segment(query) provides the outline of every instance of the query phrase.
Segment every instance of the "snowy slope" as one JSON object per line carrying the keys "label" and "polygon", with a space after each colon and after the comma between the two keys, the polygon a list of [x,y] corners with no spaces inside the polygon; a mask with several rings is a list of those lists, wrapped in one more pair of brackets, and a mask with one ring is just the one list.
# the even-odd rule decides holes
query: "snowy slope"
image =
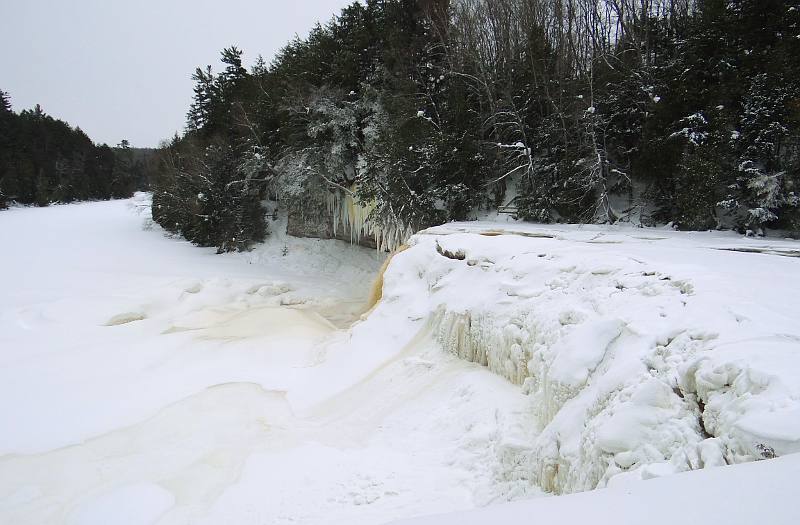
{"label": "snowy slope", "polygon": [[767,461],[680,474],[636,484],[623,488],[611,488],[559,497],[542,498],[499,505],[477,510],[396,522],[395,525],[519,525],[534,523],[551,523],[609,525],[674,525],[679,523],[704,524],[749,525],[763,523],[774,525],[792,525],[800,522],[800,508],[797,504],[798,491],[795,482],[800,474],[800,455],[794,455]]}

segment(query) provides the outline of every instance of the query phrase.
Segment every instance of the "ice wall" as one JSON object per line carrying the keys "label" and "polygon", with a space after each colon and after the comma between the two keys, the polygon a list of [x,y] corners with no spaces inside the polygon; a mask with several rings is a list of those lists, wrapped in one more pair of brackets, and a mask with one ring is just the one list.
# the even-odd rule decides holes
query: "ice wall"
{"label": "ice wall", "polygon": [[[800,364],[800,336],[770,332],[770,323],[755,321],[766,334],[758,335],[714,293],[698,293],[693,271],[675,272],[670,254],[650,251],[650,260],[636,254],[643,246],[608,246],[545,236],[463,233],[442,227],[413,236],[409,250],[394,258],[384,278],[383,301],[392,303],[398,314],[427,320],[445,352],[484,366],[524,389],[539,426],[538,437],[516,454],[531,481],[554,494],[593,489],[629,479],[643,479],[686,470],[761,459],[800,450],[800,385],[791,372]],[[735,343],[744,337],[752,340],[749,344]]]}

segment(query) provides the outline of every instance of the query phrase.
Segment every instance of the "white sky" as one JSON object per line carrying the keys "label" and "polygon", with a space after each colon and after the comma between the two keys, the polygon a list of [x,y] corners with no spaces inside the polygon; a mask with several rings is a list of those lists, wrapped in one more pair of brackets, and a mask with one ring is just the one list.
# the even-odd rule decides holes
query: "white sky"
{"label": "white sky", "polygon": [[0,89],[10,93],[14,110],[29,109],[39,102],[46,113],[81,127],[95,142],[113,145],[126,137],[134,146],[149,147],[183,129],[192,94],[191,74],[197,66],[212,65],[219,71],[219,53],[224,46],[236,45],[243,49],[248,66],[261,53],[269,63],[277,50],[296,34],[304,37],[318,20],[326,22],[351,0],[340,0],[0,0]]}

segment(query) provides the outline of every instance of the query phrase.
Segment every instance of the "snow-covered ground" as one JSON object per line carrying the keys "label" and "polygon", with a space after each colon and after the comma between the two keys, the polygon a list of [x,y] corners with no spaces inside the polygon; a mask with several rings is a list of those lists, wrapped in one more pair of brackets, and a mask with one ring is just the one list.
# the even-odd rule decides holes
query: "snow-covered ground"
{"label": "snow-covered ground", "polygon": [[[373,311],[362,316],[371,285],[383,261],[376,253],[340,242],[287,238],[279,220],[269,241],[250,253],[219,255],[167,236],[150,222],[147,198],[0,212],[0,461],[0,523],[277,523],[376,524],[417,516],[461,511],[513,499],[534,498],[467,514],[430,518],[420,523],[495,523],[564,517],[568,522],[639,523],[643,512],[703,521],[794,523],[800,448],[800,242],[747,239],[731,234],[601,227],[539,226],[487,223],[452,224],[421,232],[392,260],[384,276],[383,297]],[[678,472],[776,456],[786,458],[682,474]],[[542,491],[569,493],[600,487],[611,488],[562,498],[535,498]]]}
{"label": "snow-covered ground", "polygon": [[381,523],[398,518],[470,508],[514,489],[496,480],[502,470],[491,447],[499,434],[517,431],[514,424],[528,417],[520,390],[485,369],[441,353],[428,333],[404,334],[409,324],[371,329],[371,339],[354,341],[342,326],[359,316],[383,259],[374,250],[355,248],[343,242],[285,238],[280,231],[254,252],[221,256],[167,236],[147,221],[147,201],[134,200],[11,210],[0,214],[0,290],[0,523],[165,523]]}

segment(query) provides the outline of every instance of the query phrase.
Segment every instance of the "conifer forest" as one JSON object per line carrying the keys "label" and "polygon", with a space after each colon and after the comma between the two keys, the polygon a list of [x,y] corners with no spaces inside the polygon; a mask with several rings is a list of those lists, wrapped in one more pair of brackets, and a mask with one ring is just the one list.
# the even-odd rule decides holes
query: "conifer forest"
{"label": "conifer forest", "polygon": [[355,235],[378,234],[390,248],[421,228],[494,210],[534,222],[669,224],[685,230],[729,229],[761,235],[770,229],[800,233],[800,2],[773,0],[371,0],[353,3],[332,20],[287,43],[275,57],[259,57],[249,69],[244,66],[244,51],[234,46],[221,50],[220,65],[199,67],[193,72],[194,93],[185,128],[156,153],[134,155],[128,147],[94,146],[85,134],[45,115],[40,108],[13,113],[7,93],[0,109],[0,202],[43,203],[125,196],[149,185],[153,192],[155,221],[195,243],[227,251],[244,249],[269,235],[264,206],[270,199],[300,221],[315,220],[317,233],[345,206],[358,207]]}
{"label": "conifer forest", "polygon": [[243,51],[233,46],[221,52],[221,68],[201,67],[194,72],[195,90],[185,133],[164,148],[162,169],[153,184],[156,221],[199,244],[239,250],[267,235],[260,202],[273,197],[289,210],[303,214],[323,213],[331,199],[351,198],[367,207],[369,227],[395,237],[441,222],[467,219],[475,209],[501,209],[529,221],[665,224],[689,230],[723,228],[763,233],[766,228],[800,231],[800,37],[800,3],[774,0],[426,0],[371,0],[346,7],[335,19],[288,43],[272,61],[259,58],[249,71],[242,66]]}

